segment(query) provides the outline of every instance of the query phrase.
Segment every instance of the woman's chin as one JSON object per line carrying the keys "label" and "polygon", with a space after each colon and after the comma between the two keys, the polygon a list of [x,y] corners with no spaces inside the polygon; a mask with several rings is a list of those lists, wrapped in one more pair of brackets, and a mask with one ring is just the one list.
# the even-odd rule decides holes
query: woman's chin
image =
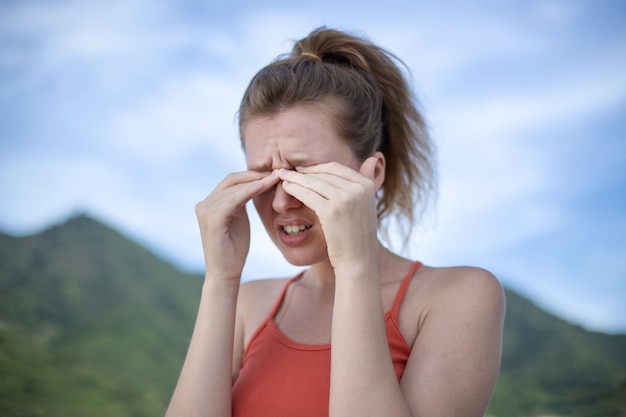
{"label": "woman's chin", "polygon": [[311,263],[295,261],[292,261],[286,258],[287,261],[290,265],[298,267],[306,267],[311,265]]}
{"label": "woman's chin", "polygon": [[323,254],[319,254],[315,255],[310,250],[306,251],[295,251],[288,249],[286,250],[282,250],[282,254],[286,261],[292,265],[300,267],[305,266],[309,266],[321,262],[328,260],[325,250]]}

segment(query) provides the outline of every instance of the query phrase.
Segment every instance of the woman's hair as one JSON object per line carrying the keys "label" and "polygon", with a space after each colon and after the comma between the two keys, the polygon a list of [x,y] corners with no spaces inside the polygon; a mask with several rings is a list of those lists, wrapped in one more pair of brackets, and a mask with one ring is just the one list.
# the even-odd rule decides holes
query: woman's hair
{"label": "woman's hair", "polygon": [[290,54],[282,55],[255,75],[244,94],[239,111],[239,128],[242,141],[246,123],[257,117],[275,115],[294,106],[310,106],[321,109],[334,119],[336,131],[350,146],[359,160],[363,161],[377,151],[381,151],[386,158],[385,180],[377,199],[377,214],[381,222],[390,216],[408,223],[407,235],[424,209],[431,192],[435,190],[434,150],[423,119],[409,85],[397,63],[402,64],[395,56],[367,40],[341,31],[319,28],[295,44]]}

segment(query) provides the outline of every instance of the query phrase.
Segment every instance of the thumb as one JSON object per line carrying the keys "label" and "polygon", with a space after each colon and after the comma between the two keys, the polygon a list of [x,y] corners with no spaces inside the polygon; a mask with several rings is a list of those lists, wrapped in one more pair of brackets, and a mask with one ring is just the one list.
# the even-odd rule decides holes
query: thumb
{"label": "thumb", "polygon": [[376,168],[377,158],[373,157],[369,157],[364,161],[359,169],[359,173],[369,179],[373,181],[374,179],[375,170]]}

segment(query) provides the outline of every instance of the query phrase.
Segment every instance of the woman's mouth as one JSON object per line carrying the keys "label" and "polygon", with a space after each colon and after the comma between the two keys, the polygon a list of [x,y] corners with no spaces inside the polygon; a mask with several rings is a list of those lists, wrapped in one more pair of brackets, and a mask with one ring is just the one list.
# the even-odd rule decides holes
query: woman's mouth
{"label": "woman's mouth", "polygon": [[312,227],[311,225],[306,225],[303,224],[299,225],[287,225],[283,226],[283,230],[286,234],[291,236],[296,235]]}

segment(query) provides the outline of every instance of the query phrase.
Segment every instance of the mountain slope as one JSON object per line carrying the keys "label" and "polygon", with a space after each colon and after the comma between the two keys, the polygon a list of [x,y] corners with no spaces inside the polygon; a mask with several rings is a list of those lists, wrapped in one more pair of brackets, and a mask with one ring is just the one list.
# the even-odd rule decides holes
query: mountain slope
{"label": "mountain slope", "polygon": [[182,364],[195,315],[201,282],[199,278],[185,275],[158,259],[143,248],[103,225],[82,215],[62,225],[33,236],[18,239],[4,235],[0,237],[0,371],[5,377],[0,380],[0,415],[93,416],[147,416],[162,415]]}
{"label": "mountain slope", "polygon": [[[154,416],[163,415],[184,358],[195,317],[201,286],[201,277],[182,273],[115,231],[85,216],[77,216],[65,223],[36,235],[20,238],[0,234],[0,390],[0,416],[120,416]],[[626,416],[626,336],[587,332],[545,312],[514,292],[507,291],[507,313],[501,374],[488,414],[501,417],[555,415],[584,417]]]}
{"label": "mountain slope", "polygon": [[507,316],[505,321],[501,373],[489,411],[494,416],[525,416],[548,415],[602,417],[626,415],[626,335],[611,335],[589,332],[545,312],[526,299],[511,291],[507,291]]}

